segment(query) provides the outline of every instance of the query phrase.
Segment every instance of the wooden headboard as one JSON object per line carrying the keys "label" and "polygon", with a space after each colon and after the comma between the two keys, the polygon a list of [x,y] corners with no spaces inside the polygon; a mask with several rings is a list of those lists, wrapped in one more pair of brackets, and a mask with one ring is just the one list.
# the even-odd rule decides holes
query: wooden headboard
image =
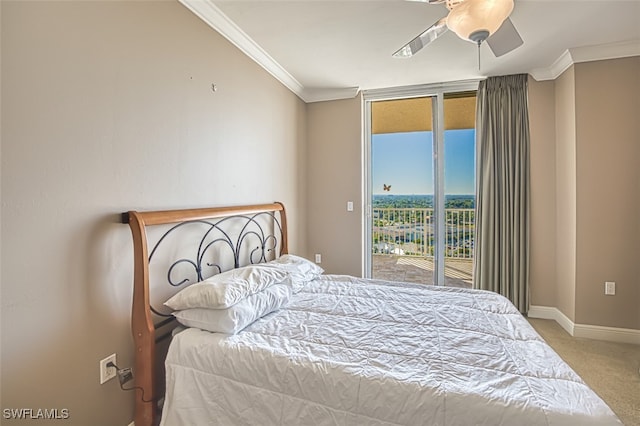
{"label": "wooden headboard", "polygon": [[[164,354],[158,354],[161,343],[171,336],[175,322],[170,312],[163,312],[162,302],[185,286],[202,280],[225,270],[255,263],[261,263],[288,253],[286,212],[283,204],[278,202],[271,204],[142,212],[130,211],[122,214],[122,222],[129,224],[133,236],[134,272],[134,283],[131,324],[135,348],[134,378],[136,391],[135,426],[155,426],[160,419],[160,403],[164,395]],[[161,247],[169,254],[160,260],[158,253]],[[154,265],[153,272],[150,266],[153,259],[162,265]],[[155,270],[163,270],[165,275],[159,277]],[[160,284],[163,291],[155,292]],[[177,239],[180,243],[171,245]]]}

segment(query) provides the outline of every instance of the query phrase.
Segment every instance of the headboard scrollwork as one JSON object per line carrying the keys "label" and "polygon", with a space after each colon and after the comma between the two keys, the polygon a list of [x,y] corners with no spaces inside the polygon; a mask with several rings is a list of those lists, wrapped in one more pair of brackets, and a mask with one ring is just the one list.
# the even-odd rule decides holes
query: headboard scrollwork
{"label": "headboard scrollwork", "polygon": [[[181,287],[186,284],[201,281],[226,269],[220,259],[232,260],[232,267],[236,268],[248,264],[254,264],[266,262],[280,255],[283,231],[278,215],[274,212],[260,212],[251,214],[243,214],[214,219],[203,219],[181,222],[171,227],[163,233],[150,251],[148,259],[150,268],[154,257],[162,248],[171,247],[172,242],[171,237],[177,234],[184,234],[189,236],[191,255],[187,257],[181,257],[169,263],[166,273],[166,282],[173,287]],[[170,316],[153,307],[152,300],[150,308],[156,315],[170,317]]]}

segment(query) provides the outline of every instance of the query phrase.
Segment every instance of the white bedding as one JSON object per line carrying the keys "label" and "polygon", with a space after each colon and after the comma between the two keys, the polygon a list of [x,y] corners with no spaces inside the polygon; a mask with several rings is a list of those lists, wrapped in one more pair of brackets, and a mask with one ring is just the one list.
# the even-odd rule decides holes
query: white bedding
{"label": "white bedding", "polygon": [[257,321],[235,336],[188,329],[173,338],[166,361],[166,392],[161,425],[390,425],[596,425],[621,424],[609,408],[540,337],[507,299],[490,292],[393,283],[342,276],[326,275],[307,284],[301,292],[293,296],[288,306]]}

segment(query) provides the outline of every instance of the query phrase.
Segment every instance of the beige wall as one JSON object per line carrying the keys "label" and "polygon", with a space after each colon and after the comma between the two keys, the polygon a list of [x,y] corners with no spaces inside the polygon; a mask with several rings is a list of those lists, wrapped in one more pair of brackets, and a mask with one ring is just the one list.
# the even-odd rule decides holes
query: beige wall
{"label": "beige wall", "polygon": [[[533,305],[555,307],[577,324],[640,329],[640,281],[637,266],[640,255],[640,227],[636,219],[640,206],[640,123],[640,57],[575,64],[553,82],[530,82],[532,205],[531,287]],[[616,296],[604,296],[604,281],[616,281]]]}
{"label": "beige wall", "polygon": [[[125,426],[133,419],[133,393],[120,391],[116,380],[100,385],[98,379],[98,361],[115,352],[120,366],[132,365],[132,345],[129,328],[132,281],[132,243],[128,227],[118,223],[118,213],[130,209],[156,209],[282,201],[289,207],[291,252],[303,252],[306,246],[306,104],[177,2],[1,2],[2,74],[2,143],[1,147],[2,209],[1,334],[2,408],[68,408],[72,418],[54,424]],[[213,82],[219,87],[215,94],[209,89]]]}
{"label": "beige wall", "polygon": [[[537,82],[530,78],[529,96],[531,135],[531,305],[555,307],[577,324],[584,324],[639,329],[640,301],[638,276],[636,268],[640,225],[628,221],[638,209],[639,184],[638,169],[638,124],[637,83],[637,58],[581,64],[570,68],[555,81]],[[323,267],[333,273],[360,274],[362,229],[358,217],[345,212],[344,205],[348,199],[361,197],[360,174],[352,166],[361,164],[361,136],[356,125],[361,109],[359,99],[312,104],[308,106],[309,154],[309,253],[323,253]],[[591,229],[601,227],[604,219],[614,232],[606,238],[609,253],[600,259],[603,250],[589,238],[600,239]],[[629,209],[609,211],[603,220],[603,208],[591,208],[608,198]],[[618,284],[618,296],[603,296],[603,280],[615,280]],[[593,159],[601,157],[612,164],[606,178],[601,180],[604,172],[593,165]],[[617,138],[613,153],[601,141],[608,138],[609,132]],[[586,157],[585,146],[596,153]],[[591,89],[598,85],[604,87],[599,92]],[[597,194],[590,190],[594,185],[599,188]],[[608,95],[613,102],[602,102]],[[332,223],[330,228],[319,224]]]}
{"label": "beige wall", "polygon": [[[308,246],[310,253],[320,253],[322,257],[322,267],[329,273],[361,276],[363,260],[362,157],[361,98],[357,97],[353,99],[308,104],[308,210]],[[348,201],[354,201],[354,212],[347,212],[346,206]]]}
{"label": "beige wall", "polygon": [[[576,313],[576,323],[640,329],[640,220],[640,109],[640,57],[575,64],[577,197],[576,202],[577,216]],[[616,281],[616,296],[604,296],[604,281]]]}
{"label": "beige wall", "polygon": [[528,94],[530,123],[530,170],[531,212],[530,235],[530,304],[541,306],[555,306],[556,302],[556,210],[555,135],[555,108],[554,95],[555,85],[553,81],[538,82],[530,77]]}
{"label": "beige wall", "polygon": [[[580,64],[570,68],[555,81],[537,82],[530,78],[529,97],[531,128],[531,305],[555,307],[577,324],[640,329],[640,285],[636,268],[640,226],[629,219],[638,208],[639,185],[638,130],[638,58]],[[360,194],[358,174],[351,174],[350,165],[360,164],[361,155],[358,129],[352,125],[360,112],[360,105],[353,101],[336,101],[309,105],[309,232],[310,252],[323,252],[324,267],[330,272],[357,274],[359,258],[355,251],[362,236],[360,225],[344,211],[344,202],[354,193]],[[602,291],[605,279],[618,282],[618,296],[605,296]],[[599,205],[607,199],[626,208],[605,212]],[[594,163],[600,157],[610,165],[606,176]],[[609,234],[604,240],[592,229],[603,228],[603,220]],[[328,217],[333,228],[316,226]],[[600,241],[605,242],[608,252],[604,256]],[[616,137],[614,144],[601,142]],[[334,247],[329,258],[324,253]]]}
{"label": "beige wall", "polygon": [[[1,157],[2,209],[1,332],[2,408],[69,408],[72,418],[65,424],[127,425],[132,419],[133,394],[120,391],[115,381],[98,385],[98,360],[115,352],[121,365],[132,365],[132,348],[129,326],[132,272],[131,238],[127,226],[117,223],[119,212],[130,209],[153,209],[284,201],[289,211],[292,252],[308,256],[321,252],[327,273],[362,274],[362,151],[361,98],[307,105],[176,2],[18,2],[0,1],[2,41]],[[639,258],[638,191],[638,58],[575,66],[554,82],[532,83],[530,89],[532,140],[532,303],[557,307],[577,323],[640,328],[639,289],[636,266]],[[603,280],[616,280],[618,296],[605,298],[601,293]],[[346,212],[346,201],[354,201],[354,213]],[[614,205],[625,205],[625,209],[606,209]]]}
{"label": "beige wall", "polygon": [[556,294],[557,306],[570,320],[575,321],[575,285],[576,263],[576,169],[575,84],[574,70],[571,66],[567,71],[556,80],[555,101],[556,126],[555,131],[556,157],[555,169],[556,179]]}

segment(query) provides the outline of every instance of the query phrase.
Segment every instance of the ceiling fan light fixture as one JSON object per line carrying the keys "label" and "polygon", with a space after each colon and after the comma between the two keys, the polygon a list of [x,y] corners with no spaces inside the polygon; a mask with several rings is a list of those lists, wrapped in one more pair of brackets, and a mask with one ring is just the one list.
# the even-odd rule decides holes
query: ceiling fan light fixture
{"label": "ceiling fan light fixture", "polygon": [[479,44],[499,29],[502,24],[512,11],[514,6],[513,0],[465,0],[451,8],[449,15],[447,17],[447,27],[454,32],[461,38]]}

